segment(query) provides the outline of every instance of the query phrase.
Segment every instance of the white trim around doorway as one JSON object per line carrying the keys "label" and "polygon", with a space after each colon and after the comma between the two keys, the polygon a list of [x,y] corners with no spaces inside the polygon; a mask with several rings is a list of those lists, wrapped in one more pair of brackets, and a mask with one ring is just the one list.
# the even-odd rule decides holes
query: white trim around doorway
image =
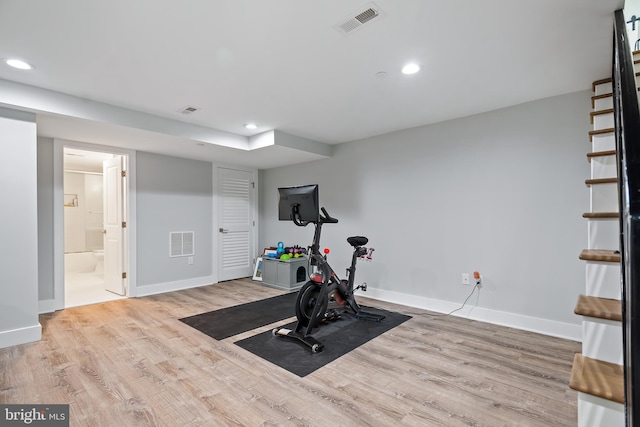
{"label": "white trim around doorway", "polygon": [[125,259],[127,275],[127,282],[126,297],[137,297],[136,262],[136,171],[136,151],[122,148],[58,139],[54,139],[54,163],[53,168],[54,178],[54,192],[53,196],[54,208],[53,216],[54,242],[54,299],[49,301],[40,301],[40,312],[48,312],[65,308],[64,295],[64,191],[63,187],[64,175],[64,168],[63,159],[65,147],[124,155],[128,156],[127,167],[127,196],[125,213],[127,224],[127,242],[125,246]]}

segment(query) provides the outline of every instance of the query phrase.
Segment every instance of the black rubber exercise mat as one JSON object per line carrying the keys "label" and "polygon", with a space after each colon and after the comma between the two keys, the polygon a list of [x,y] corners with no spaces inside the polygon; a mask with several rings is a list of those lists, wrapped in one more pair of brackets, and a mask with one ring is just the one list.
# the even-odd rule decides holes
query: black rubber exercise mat
{"label": "black rubber exercise mat", "polygon": [[[380,322],[358,319],[353,315],[346,313],[342,314],[339,320],[325,323],[313,330],[312,336],[324,345],[323,351],[313,354],[309,347],[297,340],[288,337],[274,336],[270,330],[239,341],[235,344],[266,360],[291,372],[301,377],[307,375],[410,319],[410,316],[379,309],[365,308],[367,312],[382,314],[386,317]],[[295,329],[296,322],[283,326],[289,329]]]}
{"label": "black rubber exercise mat", "polygon": [[295,316],[295,304],[297,293],[293,292],[266,299],[225,308],[180,319],[181,321],[215,339],[220,340]]}

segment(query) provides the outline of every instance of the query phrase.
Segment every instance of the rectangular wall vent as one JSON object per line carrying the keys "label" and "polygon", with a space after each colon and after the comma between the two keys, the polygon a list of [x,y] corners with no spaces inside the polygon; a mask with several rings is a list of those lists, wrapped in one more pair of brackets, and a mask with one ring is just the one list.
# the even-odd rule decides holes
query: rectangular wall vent
{"label": "rectangular wall vent", "polygon": [[381,16],[382,12],[378,6],[373,3],[369,3],[359,10],[350,15],[340,23],[334,27],[344,34],[346,34],[362,26],[366,23],[369,22],[375,18]]}
{"label": "rectangular wall vent", "polygon": [[190,231],[191,232],[170,232],[170,257],[193,256],[195,247],[194,242],[194,232]]}

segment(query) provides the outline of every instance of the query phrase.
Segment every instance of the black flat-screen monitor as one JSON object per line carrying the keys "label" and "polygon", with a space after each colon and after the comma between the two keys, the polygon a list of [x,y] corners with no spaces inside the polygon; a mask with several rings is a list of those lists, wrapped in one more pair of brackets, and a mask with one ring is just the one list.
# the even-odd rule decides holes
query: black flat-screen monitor
{"label": "black flat-screen monitor", "polygon": [[307,185],[303,186],[278,188],[280,197],[279,202],[279,220],[288,220],[302,222],[319,222],[319,208],[318,185],[313,185]]}

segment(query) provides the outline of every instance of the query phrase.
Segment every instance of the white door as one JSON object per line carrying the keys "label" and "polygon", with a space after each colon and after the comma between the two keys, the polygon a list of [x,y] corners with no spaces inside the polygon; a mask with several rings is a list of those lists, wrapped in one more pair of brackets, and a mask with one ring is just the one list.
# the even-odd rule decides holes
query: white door
{"label": "white door", "polygon": [[253,215],[254,203],[254,194],[253,173],[249,172],[222,168],[218,168],[217,181],[219,199],[218,226],[219,240],[218,248],[219,257],[218,280],[221,281],[253,276],[254,221]]}
{"label": "white door", "polygon": [[123,255],[124,228],[123,183],[123,156],[116,156],[103,162],[104,204],[103,208],[104,216],[104,269],[105,289],[120,295],[125,295],[125,283]]}

